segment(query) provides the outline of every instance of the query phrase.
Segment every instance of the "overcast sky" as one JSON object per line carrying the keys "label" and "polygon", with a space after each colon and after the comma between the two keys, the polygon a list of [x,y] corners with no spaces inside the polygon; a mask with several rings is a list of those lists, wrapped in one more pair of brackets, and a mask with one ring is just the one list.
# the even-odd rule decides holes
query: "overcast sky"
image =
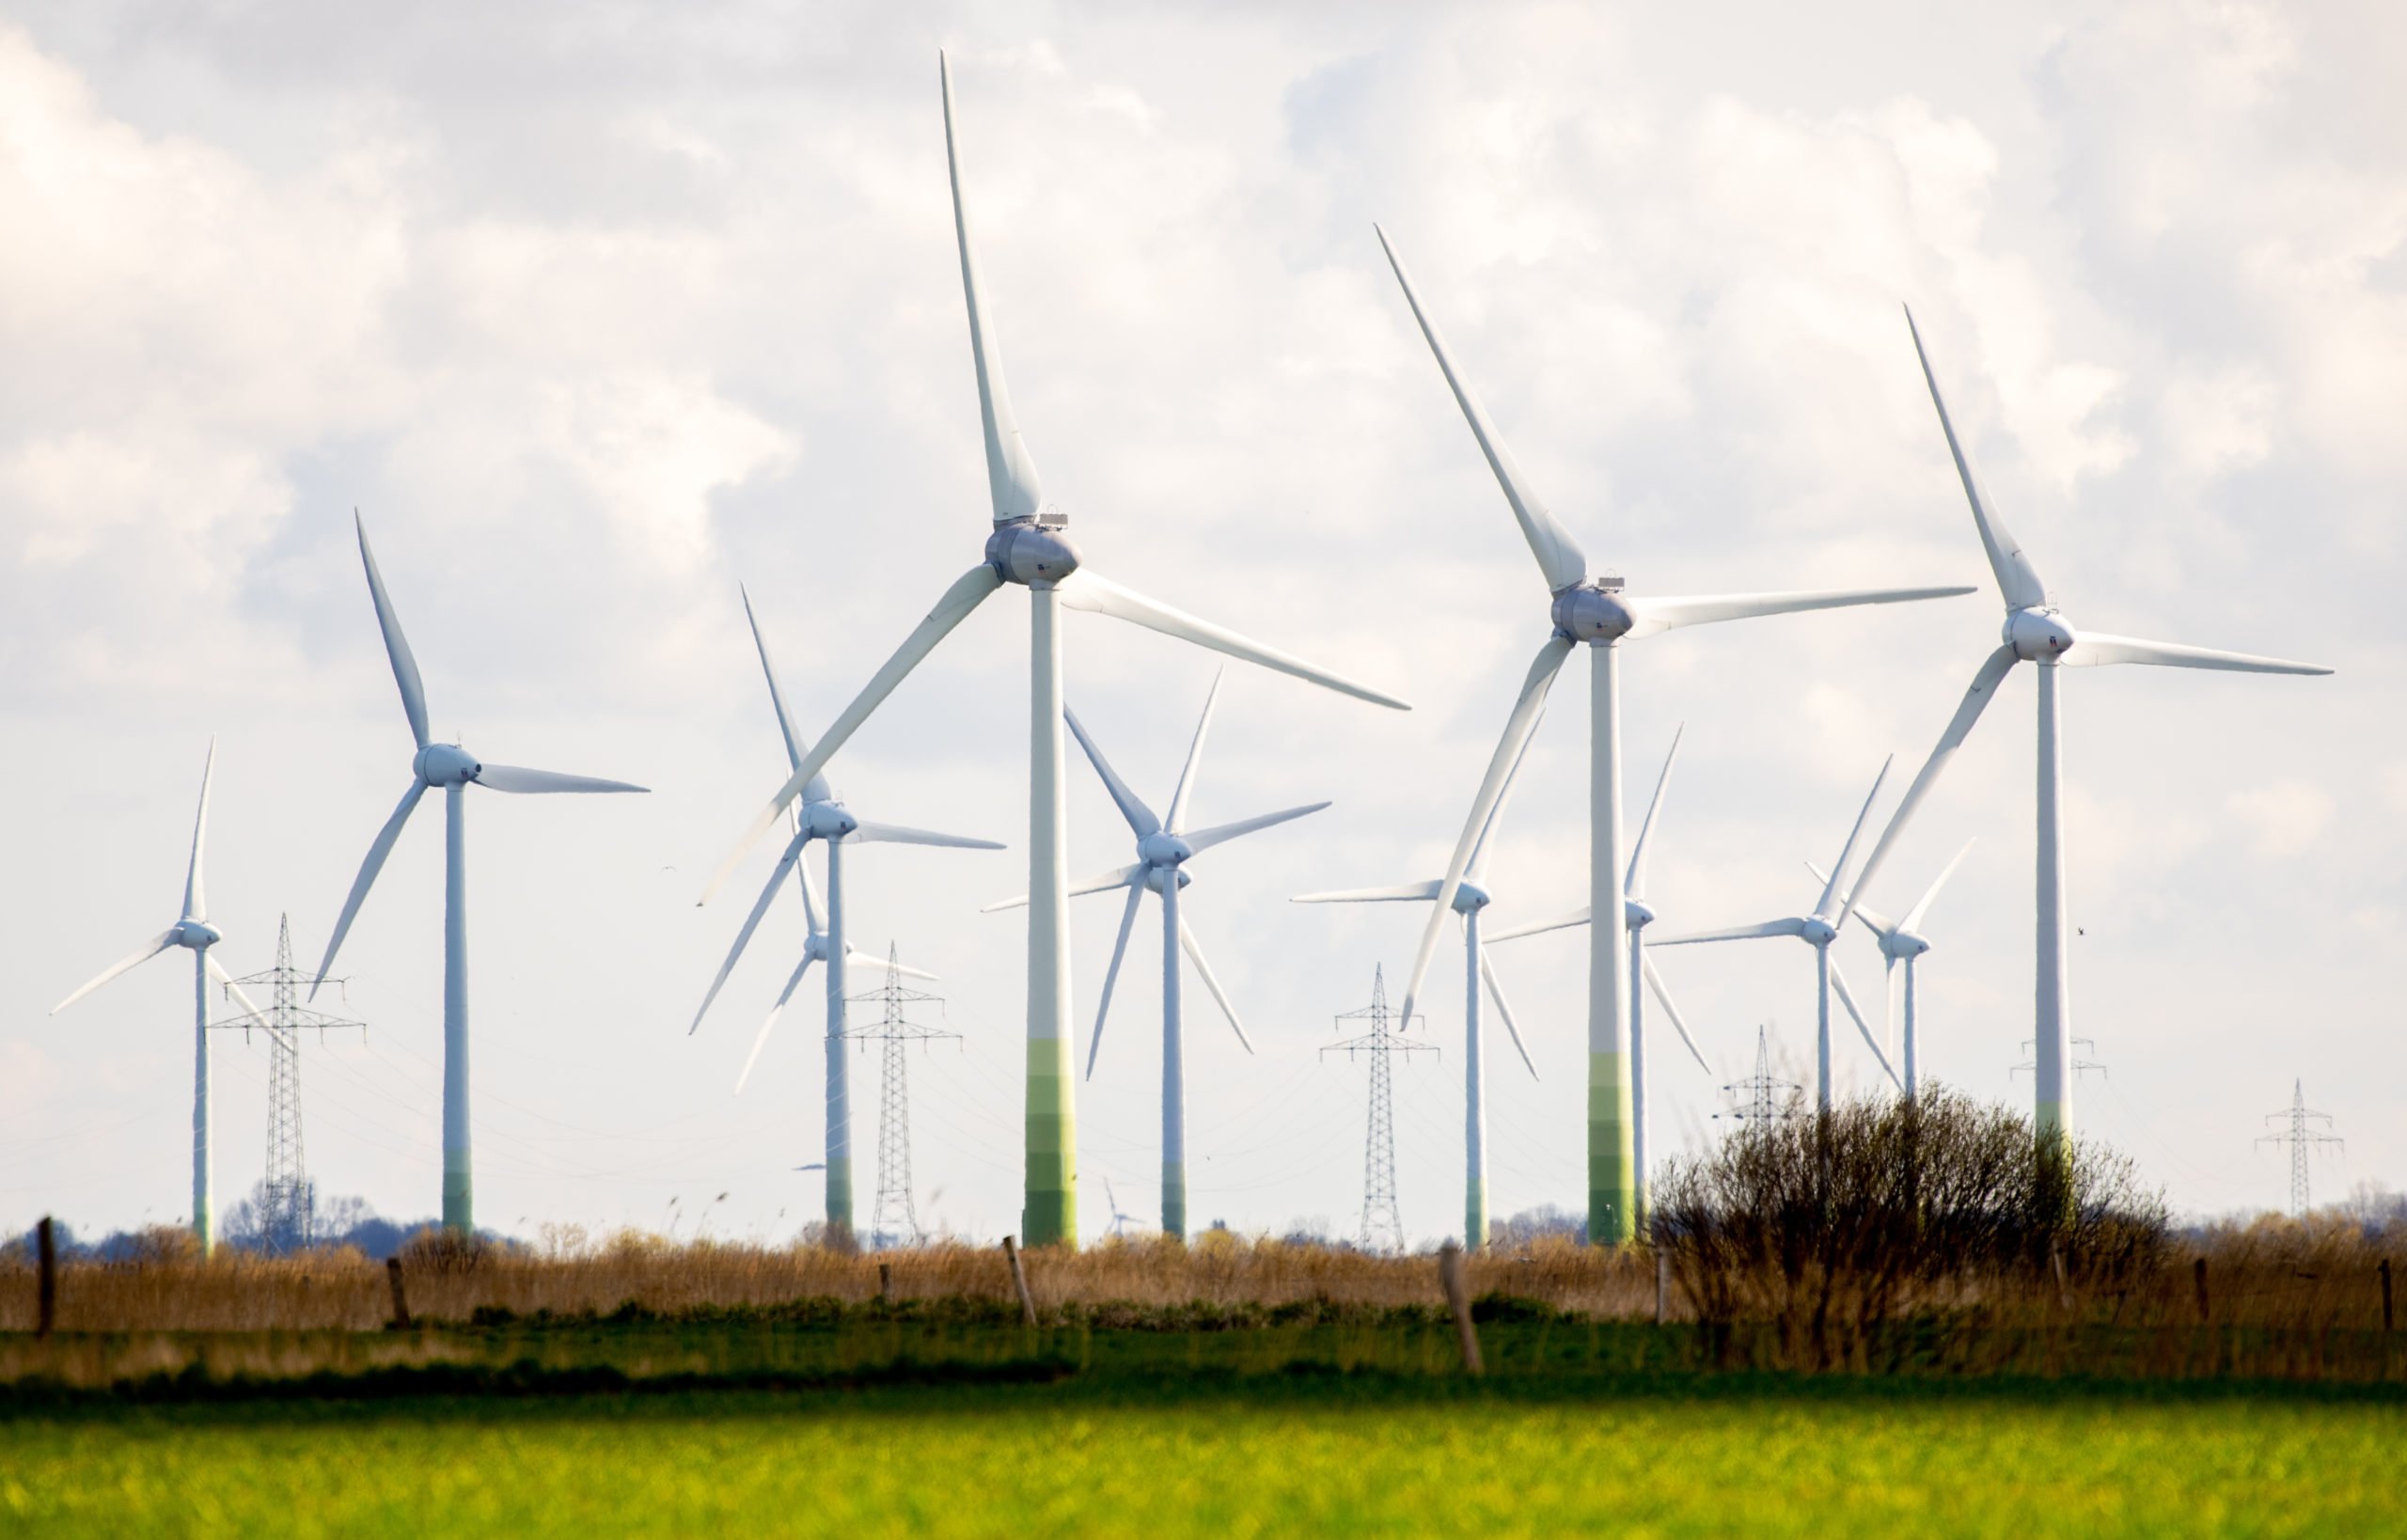
{"label": "overcast sky", "polygon": [[[1977,582],[1975,598],[1686,631],[1631,648],[1624,668],[1633,813],[1677,724],[1688,731],[1652,873],[1666,929],[1798,913],[1887,753],[1918,765],[1995,636],[2000,611],[1897,306],[1911,302],[1990,493],[2077,626],[2322,661],[2334,679],[2084,670],[2064,691],[2073,1023],[2096,1047],[2076,1114],[2195,1212],[2279,1205],[2288,1164],[2252,1142],[2298,1079],[2349,1143],[2315,1168],[2319,1197],[2407,1173],[2407,1057],[2394,965],[2407,916],[2407,741],[2399,487],[2407,482],[2407,13],[2393,6],[1813,7],[805,7],[0,4],[0,1231],[55,1211],[85,1230],[187,1213],[191,978],[178,953],[49,1018],[52,1002],[175,917],[204,746],[220,735],[209,892],[235,973],[269,966],[280,912],[312,964],[412,752],[350,533],[359,507],[425,676],[436,731],[493,759],[645,782],[649,798],[469,798],[478,1218],[511,1232],[567,1221],[784,1236],[821,1204],[819,1008],[790,1012],[740,1100],[729,1088],[801,935],[782,905],[699,1036],[684,1030],[746,897],[694,906],[703,878],[785,769],[736,593],[747,583],[813,736],[978,551],[989,512],[943,161],[936,53],[952,49],[981,255],[1027,443],[1095,570],[1413,700],[1395,715],[1233,665],[1194,809],[1207,823],[1326,796],[1329,811],[1199,856],[1186,908],[1260,1050],[1251,1058],[1189,987],[1191,1216],[1248,1229],[1360,1220],[1363,1071],[1318,1050],[1416,939],[1419,910],[1292,908],[1289,894],[1436,875],[1545,621],[1545,588],[1378,253],[1383,221],[1530,477],[1591,555],[1648,592]],[[985,1238],[1018,1221],[1024,919],[976,911],[1025,886],[1026,605],[986,605],[842,753],[833,778],[858,814],[1006,840],[1008,855],[871,847],[848,862],[856,943],[936,969],[959,1039],[912,1060],[920,1217]],[[1922,978],[1927,1073],[2028,1106],[2034,682],[2018,670],[1869,896],[1903,909],[1967,837],[1980,841],[1932,914]],[[344,949],[345,1013],[371,1028],[305,1047],[306,1153],[321,1186],[408,1218],[438,1207],[440,815],[410,828]],[[1584,946],[1567,933],[1496,949],[1540,1075],[1491,1056],[1494,1211],[1582,1202]],[[1660,954],[1716,1073],[1653,1040],[1658,1148],[1698,1147],[1766,1026],[1797,1080],[1811,1058],[1811,955],[1772,940]],[[1154,634],[1081,614],[1065,621],[1069,699],[1141,795],[1166,798],[1216,663]],[[1142,926],[1079,1117],[1084,1229],[1157,1212],[1158,930]],[[1535,743],[1493,868],[1495,928],[1585,902],[1585,661],[1577,659]],[[1443,950],[1428,988],[1430,1054],[1398,1072],[1398,1155],[1407,1230],[1431,1239],[1461,1222],[1461,962]],[[258,1180],[264,1144],[264,1043],[217,1045],[220,1203]],[[1072,871],[1126,862],[1130,840],[1093,775],[1071,764]],[[1077,904],[1074,1010],[1082,1053],[1119,904]],[[860,1212],[874,1197],[875,1058],[857,1060]],[[1839,955],[1868,997],[1880,960],[1860,931]],[[1880,1080],[1852,1033],[1835,1050],[1844,1085]]]}

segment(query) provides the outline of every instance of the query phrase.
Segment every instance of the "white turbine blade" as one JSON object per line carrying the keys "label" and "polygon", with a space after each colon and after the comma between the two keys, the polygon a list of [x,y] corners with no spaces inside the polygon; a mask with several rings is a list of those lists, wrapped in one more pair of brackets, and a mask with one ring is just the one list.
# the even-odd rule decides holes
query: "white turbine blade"
{"label": "white turbine blade", "polygon": [[1332,805],[1326,800],[1205,828],[1184,837],[1191,851],[1198,853],[1251,833],[1312,814]]}
{"label": "white turbine blade", "polygon": [[226,987],[249,1015],[261,1017],[265,1014],[212,952],[204,950],[202,953],[204,966],[211,977]]}
{"label": "white turbine blade", "polygon": [[[812,836],[804,830],[793,837],[752,906],[709,987],[689,1028],[689,1035],[696,1031],[780,889],[790,871],[799,862],[803,850]],[[810,919],[810,930],[816,932],[815,917],[809,916],[810,905],[806,889],[807,919]]]}
{"label": "white turbine blade", "polygon": [[1468,868],[1482,832],[1527,741],[1542,713],[1546,696],[1574,644],[1566,637],[1555,634],[1548,638],[1534,659],[1470,809],[1408,975],[1403,998],[1407,1021],[1434,956],[1444,920]]}
{"label": "white turbine blade", "polygon": [[[1534,724],[1532,732],[1525,736],[1507,773],[1502,789],[1474,846],[1465,871],[1465,876],[1477,880],[1484,875],[1488,858],[1518,782],[1518,777],[1534,735]],[[1537,720],[1543,721],[1542,708]]]}
{"label": "white turbine blade", "polygon": [[415,779],[376,837],[355,878],[311,985],[310,998],[323,982],[366,896],[414,809],[429,786],[423,779]]}
{"label": "white turbine blade", "polygon": [[816,952],[808,951],[763,1020],[739,1074],[732,1094],[741,1094],[775,1025],[816,957]]}
{"label": "white turbine blade", "polygon": [[1634,640],[1677,628],[1752,618],[1845,607],[1895,604],[1966,595],[1975,590],[1968,585],[1888,589],[1845,589],[1681,597],[1627,597],[1624,601],[1636,619],[1626,639]]}
{"label": "white turbine blade", "polygon": [[1509,928],[1486,936],[1485,941],[1491,943],[1502,942],[1544,933],[1588,924],[1592,917],[1591,908],[1584,906],[1575,912],[1547,920]]}
{"label": "white turbine blade", "polygon": [[1395,902],[1435,899],[1442,885],[1440,881],[1433,879],[1426,882],[1385,887],[1315,892],[1293,897],[1290,902],[1307,904]]}
{"label": "white turbine blade", "polygon": [[1625,896],[1630,899],[1642,899],[1646,857],[1649,848],[1649,841],[1660,809],[1685,727],[1684,722],[1676,729],[1645,814],[1634,843],[1625,880]]}
{"label": "white turbine blade", "polygon": [[1187,810],[1199,763],[1225,670],[1217,671],[1198,723],[1188,758],[1183,768],[1172,797],[1165,826],[1172,834],[1183,833]]}
{"label": "white turbine blade", "polygon": [[941,977],[936,973],[895,962],[886,955],[866,952],[847,945],[844,951],[848,963],[875,967],[898,975],[927,981],[937,981]]}
{"label": "white turbine blade", "polygon": [[[1067,889],[1068,896],[1076,897],[1141,884],[1149,868],[1141,862],[1109,872],[1071,880]],[[993,913],[1025,905],[1028,902],[1028,895],[1022,894],[983,906],[980,913]]]}
{"label": "white turbine blade", "polygon": [[1917,929],[1933,902],[1977,841],[1974,839],[1967,841],[1958,854],[1939,874],[1899,924],[1899,928],[1910,932]]}
{"label": "white turbine blade", "polygon": [[[1850,889],[1849,908],[1850,913],[1877,935],[1884,937],[1898,928],[1897,924],[1888,919],[1880,912],[1853,902]],[[1827,885],[1831,880],[1831,875],[1811,859],[1802,863],[1817,881]]]}
{"label": "white turbine blade", "polygon": [[[1846,876],[1850,858],[1896,758],[1894,753],[1886,758],[1835,864],[1814,912],[1817,916],[1834,919],[1835,928],[1844,929],[1846,911],[1837,888]],[[1842,904],[1833,917],[1833,904]]]}
{"label": "white turbine blade", "polygon": [[2152,665],[2199,669],[2314,676],[2333,674],[2331,668],[2251,654],[2083,631],[2078,633],[2072,648],[2059,658],[2060,664],[2080,667],[2123,664]]}
{"label": "white turbine blade", "polygon": [[992,318],[983,299],[981,277],[968,226],[954,122],[954,106],[949,61],[940,52],[940,71],[948,161],[963,279],[984,436],[994,522],[1000,523],[1035,514],[1042,503],[1038,476],[1016,423],[1004,378],[999,345],[992,332]]}
{"label": "white turbine blade", "polygon": [[2048,602],[2045,585],[2028,560],[2022,546],[1998,520],[1989,506],[1958,435],[1909,306],[1905,313],[1923,372],[2002,597],[2009,609],[2044,605]]}
{"label": "white turbine blade", "polygon": [[790,803],[809,787],[810,781],[894,688],[963,620],[1004,582],[994,567],[983,563],[959,576],[917,627],[811,749],[805,753],[787,782],[760,812],[710,879],[700,902],[707,903]]}
{"label": "white turbine blade", "polygon": [[1087,568],[1080,568],[1058,585],[1059,601],[1070,608],[1111,616],[1370,702],[1400,710],[1410,710],[1409,704],[1231,631],[1138,594]]}
{"label": "white turbine blade", "polygon": [[206,897],[203,866],[205,833],[212,777],[215,737],[212,733],[206,758],[188,868],[187,886],[183,904],[183,918],[206,921]]}
{"label": "white turbine blade", "polygon": [[1002,843],[984,840],[946,834],[899,825],[862,822],[846,839],[852,841],[891,843],[947,848],[999,850],[1006,848]]}
{"label": "white turbine blade", "polygon": [[1902,1080],[1893,1066],[1880,1041],[1870,1030],[1840,970],[1835,958],[1830,958],[1829,963],[1830,978],[1834,989],[1849,1016],[1857,1026],[1866,1044],[1895,1085],[1903,1090]]}
{"label": "white turbine blade", "polygon": [[[781,736],[789,755],[790,767],[799,765],[806,750],[796,724],[788,708],[778,675],[747,589],[739,584],[739,589],[770,694]],[[805,792],[806,799],[825,800],[831,794],[823,775],[813,778],[813,782]]]}
{"label": "white turbine blade", "polygon": [[1710,1076],[1711,1068],[1691,1032],[1652,960],[1645,955],[1645,949],[1642,946],[1640,950],[1643,975],[1646,983],[1682,1041],[1699,1066]]}
{"label": "white turbine blade", "polygon": [[1738,939],[1802,935],[1806,921],[1804,918],[1789,918],[1753,924],[1678,934],[1648,940],[1647,947],[1674,946]]}
{"label": "white turbine blade", "polygon": [[1517,1051],[1534,1080],[1539,1077],[1517,1024],[1515,1017],[1491,962],[1482,949],[1480,959],[1481,973],[1491,998]]}
{"label": "white turbine blade", "polygon": [[172,928],[149,940],[142,947],[113,965],[71,993],[51,1008],[50,1014],[55,1014],[112,980],[176,944],[178,931]]}
{"label": "white turbine blade", "polygon": [[[818,896],[809,870],[808,860],[798,859],[794,868],[802,895],[808,934],[815,936],[823,933]],[[799,833],[798,820],[795,825]]]}
{"label": "white turbine blade", "polygon": [[516,794],[649,793],[647,787],[608,779],[486,762],[480,764],[474,778],[476,784],[494,791]]}
{"label": "white turbine blade", "polygon": [[1383,229],[1374,228],[1417,321],[1521,528],[1551,593],[1581,582],[1587,576],[1587,560],[1575,541],[1552,516],[1528,482],[1468,382],[1457,371],[1439,334],[1422,304],[1401,259]]}
{"label": "white turbine blade", "polygon": [[2011,647],[2000,646],[1985,660],[1927,761],[1910,785],[1850,887],[1854,894],[1867,893],[1884,858],[1944,767],[1959,748],[2018,659]]}
{"label": "white turbine blade", "polygon": [[1091,1080],[1099,1049],[1100,1040],[1118,976],[1145,888],[1131,886],[1100,998],[1092,1038],[1086,1075]]}
{"label": "white turbine blade", "polygon": [[1191,928],[1182,916],[1180,923],[1180,938],[1183,951],[1195,966],[1210,993],[1249,1054],[1254,1053],[1254,1049],[1233,1006],[1196,941]]}
{"label": "white turbine blade", "polygon": [[1134,833],[1141,840],[1156,832],[1162,827],[1161,821],[1113,770],[1073,710],[1065,704],[1063,710],[1065,720]]}
{"label": "white turbine blade", "polygon": [[416,744],[422,750],[431,741],[424,690],[417,664],[389,599],[365,533],[364,521],[354,510],[356,534],[383,638]]}

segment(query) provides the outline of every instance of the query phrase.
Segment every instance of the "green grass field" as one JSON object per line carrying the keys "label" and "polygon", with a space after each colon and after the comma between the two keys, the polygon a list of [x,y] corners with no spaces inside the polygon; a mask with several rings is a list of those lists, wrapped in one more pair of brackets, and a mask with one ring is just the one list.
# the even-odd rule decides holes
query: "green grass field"
{"label": "green grass field", "polygon": [[2039,1534],[2379,1532],[2407,1526],[2397,1452],[2407,1443],[2407,1401],[2376,1392],[2259,1391],[1648,1375],[1466,1382],[1429,1375],[1089,1374],[1052,1384],[892,1386],[869,1390],[191,1404],[132,1407],[97,1402],[0,1416],[0,1533],[280,1532],[399,1535],[845,1532],[863,1534],[1250,1533],[1257,1532],[1786,1533]]}

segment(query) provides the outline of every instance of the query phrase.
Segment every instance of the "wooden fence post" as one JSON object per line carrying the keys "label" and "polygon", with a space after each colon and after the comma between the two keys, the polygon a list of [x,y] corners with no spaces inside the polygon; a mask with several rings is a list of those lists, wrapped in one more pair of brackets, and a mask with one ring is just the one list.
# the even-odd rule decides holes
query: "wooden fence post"
{"label": "wooden fence post", "polygon": [[882,1263],[878,1265],[879,1283],[879,1296],[882,1304],[891,1305],[893,1298],[892,1271],[890,1264]]}
{"label": "wooden fence post", "polygon": [[2056,1286],[2060,1307],[2069,1312],[2071,1308],[2071,1299],[2066,1265],[2060,1248],[2052,1245],[2050,1255],[2051,1267]]}
{"label": "wooden fence post", "polygon": [[2385,1257],[2379,1262],[2377,1268],[2381,1300],[2382,1328],[2386,1338],[2395,1328],[2392,1263]]}
{"label": "wooden fence post", "polygon": [[1655,1307],[1655,1323],[1660,1326],[1667,1323],[1670,1285],[1670,1262],[1668,1254],[1659,1250],[1657,1257]]}
{"label": "wooden fence post", "polygon": [[1001,1244],[1009,1267],[1012,1279],[1023,1310],[1025,1324],[1032,1328],[1038,1324],[1037,1314],[1017,1246],[1014,1237],[1005,1236]]}
{"label": "wooden fence post", "polygon": [[1463,1255],[1460,1246],[1451,1241],[1440,1247],[1439,1257],[1440,1280],[1456,1328],[1465,1371],[1472,1376],[1484,1375],[1484,1365],[1463,1276],[1462,1265]]}
{"label": "wooden fence post", "polygon": [[2208,1277],[2208,1262],[2203,1256],[2194,1261],[2194,1284],[2196,1312],[2200,1325],[2207,1324],[2210,1318],[2210,1297]]}
{"label": "wooden fence post", "polygon": [[390,1257],[385,1264],[392,1308],[391,1329],[405,1330],[411,1328],[411,1317],[406,1302],[402,1265],[399,1257]]}
{"label": "wooden fence post", "polygon": [[[38,1287],[37,1336],[46,1338],[54,1331],[56,1301],[56,1260],[54,1222],[51,1217],[43,1216],[37,1226]],[[2387,1276],[2385,1272],[2385,1309],[2387,1298]]]}

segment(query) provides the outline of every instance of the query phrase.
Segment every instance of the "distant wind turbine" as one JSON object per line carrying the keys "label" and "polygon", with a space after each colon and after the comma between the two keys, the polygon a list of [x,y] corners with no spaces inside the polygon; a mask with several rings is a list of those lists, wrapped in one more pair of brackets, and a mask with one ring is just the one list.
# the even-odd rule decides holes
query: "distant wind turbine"
{"label": "distant wind turbine", "polygon": [[206,825],[213,768],[214,736],[209,745],[188,866],[187,884],[179,921],[61,999],[49,1013],[54,1015],[118,976],[174,946],[191,950],[195,957],[195,1082],[193,1122],[193,1229],[204,1256],[213,1249],[214,1208],[212,1188],[210,1067],[208,1045],[208,983],[214,977],[254,1015],[259,1010],[209,950],[223,938],[222,932],[208,922],[203,863]]}
{"label": "distant wind turbine", "polygon": [[1620,899],[1627,851],[1623,835],[1618,672],[1622,646],[1675,628],[1785,613],[1955,596],[1972,591],[1960,586],[1648,599],[1627,591],[1617,574],[1592,575],[1581,548],[1541,502],[1452,359],[1391,242],[1377,233],[1420,326],[1518,523],[1550,590],[1550,635],[1534,659],[1466,821],[1408,980],[1404,1010],[1408,1020],[1437,944],[1438,928],[1492,807],[1561,668],[1578,643],[1591,648],[1590,908],[1606,922],[1590,926],[1588,1015],[1588,1239],[1603,1245],[1627,1242],[1635,1235],[1635,1172],[1626,923]]}
{"label": "distant wind turbine", "polygon": [[1030,893],[1027,1011],[1026,1171],[1021,1234],[1027,1245],[1077,1243],[1074,1095],[1069,1061],[1066,853],[1063,824],[1061,606],[1106,614],[1378,704],[1407,710],[1403,702],[1136,593],[1082,566],[1081,551],[1065,536],[1066,516],[1043,509],[1038,478],[1013,411],[968,228],[949,66],[940,56],[940,72],[957,239],[983,430],[994,523],[980,562],[955,579],[926,617],[810,749],[724,859],[702,895],[706,903],[819,771],[911,671],[970,613],[1007,583],[1024,586],[1030,595]]}
{"label": "distant wind turbine", "polygon": [[[1126,888],[1128,896],[1099,1002],[1086,1073],[1091,1079],[1117,978],[1141,901],[1149,890],[1160,899],[1163,912],[1162,1013],[1162,1228],[1165,1234],[1183,1238],[1187,1233],[1184,1045],[1181,953],[1192,964],[1248,1053],[1254,1051],[1239,1018],[1182,914],[1181,890],[1192,880],[1185,864],[1195,856],[1232,840],[1327,809],[1325,801],[1194,830],[1188,827],[1188,811],[1221,680],[1216,675],[1165,817],[1156,814],[1119,777],[1074,713],[1065,709],[1065,718],[1137,840],[1136,863],[1068,883],[1071,896]],[[986,906],[986,913],[1026,904],[1025,895]]]}
{"label": "distant wind turbine", "polygon": [[[1884,1035],[1892,1047],[1896,1047],[1900,1018],[1903,1031],[1902,1053],[1903,1090],[1909,1103],[1918,1100],[1920,1081],[1918,1057],[1917,964],[1932,944],[1921,932],[1922,921],[1940,892],[1976,841],[1969,840],[1902,919],[1894,920],[1857,903],[1851,904],[1854,917],[1875,935],[1884,961],[1885,1004]],[[1820,869],[1808,862],[1808,868],[1818,879],[1827,880]]]}
{"label": "distant wind turbine", "polygon": [[[822,773],[812,776],[797,802],[787,809],[792,838],[745,921],[696,1014],[688,1034],[698,1029],[790,872],[797,878],[808,928],[802,958],[761,1026],[735,1085],[740,1094],[774,1025],[813,962],[826,963],[826,1031],[824,1053],[826,1070],[826,1222],[832,1231],[851,1234],[853,1198],[849,1101],[849,1060],[845,1052],[847,962],[856,960],[911,977],[933,980],[936,976],[850,947],[845,938],[842,851],[844,844],[876,842],[987,850],[1003,849],[1000,843],[885,824],[864,823],[849,810]],[[790,764],[801,763],[805,751],[747,591],[740,589]],[[823,928],[803,850],[814,840],[826,843],[828,888],[826,923]]]}
{"label": "distant wind turbine", "polygon": [[1854,889],[1867,893],[1894,843],[2016,664],[2026,661],[2037,664],[2035,1127],[2042,1139],[2069,1140],[2071,1135],[2071,1030],[2067,995],[2059,675],[2061,668],[2127,664],[2274,674],[2328,675],[2330,668],[2249,654],[2076,630],[2066,621],[2021,544],[2000,521],[1982,491],[1946,406],[1910,308],[1905,312],[1923,373],[2006,610],[2001,644],[1980,666],[1959,706],[1869,854]]}
{"label": "distant wind turbine", "polygon": [[431,789],[442,789],[446,799],[446,840],[442,1226],[462,1234],[474,1233],[469,1103],[468,1008],[466,962],[464,792],[472,785],[507,794],[641,793],[648,789],[622,782],[481,762],[459,746],[433,741],[424,689],[417,664],[386,591],[361,521],[355,513],[356,535],[372,602],[415,745],[410,785],[371,844],[347,897],[312,985],[311,998],[322,985],[369,891],[419,800]]}

